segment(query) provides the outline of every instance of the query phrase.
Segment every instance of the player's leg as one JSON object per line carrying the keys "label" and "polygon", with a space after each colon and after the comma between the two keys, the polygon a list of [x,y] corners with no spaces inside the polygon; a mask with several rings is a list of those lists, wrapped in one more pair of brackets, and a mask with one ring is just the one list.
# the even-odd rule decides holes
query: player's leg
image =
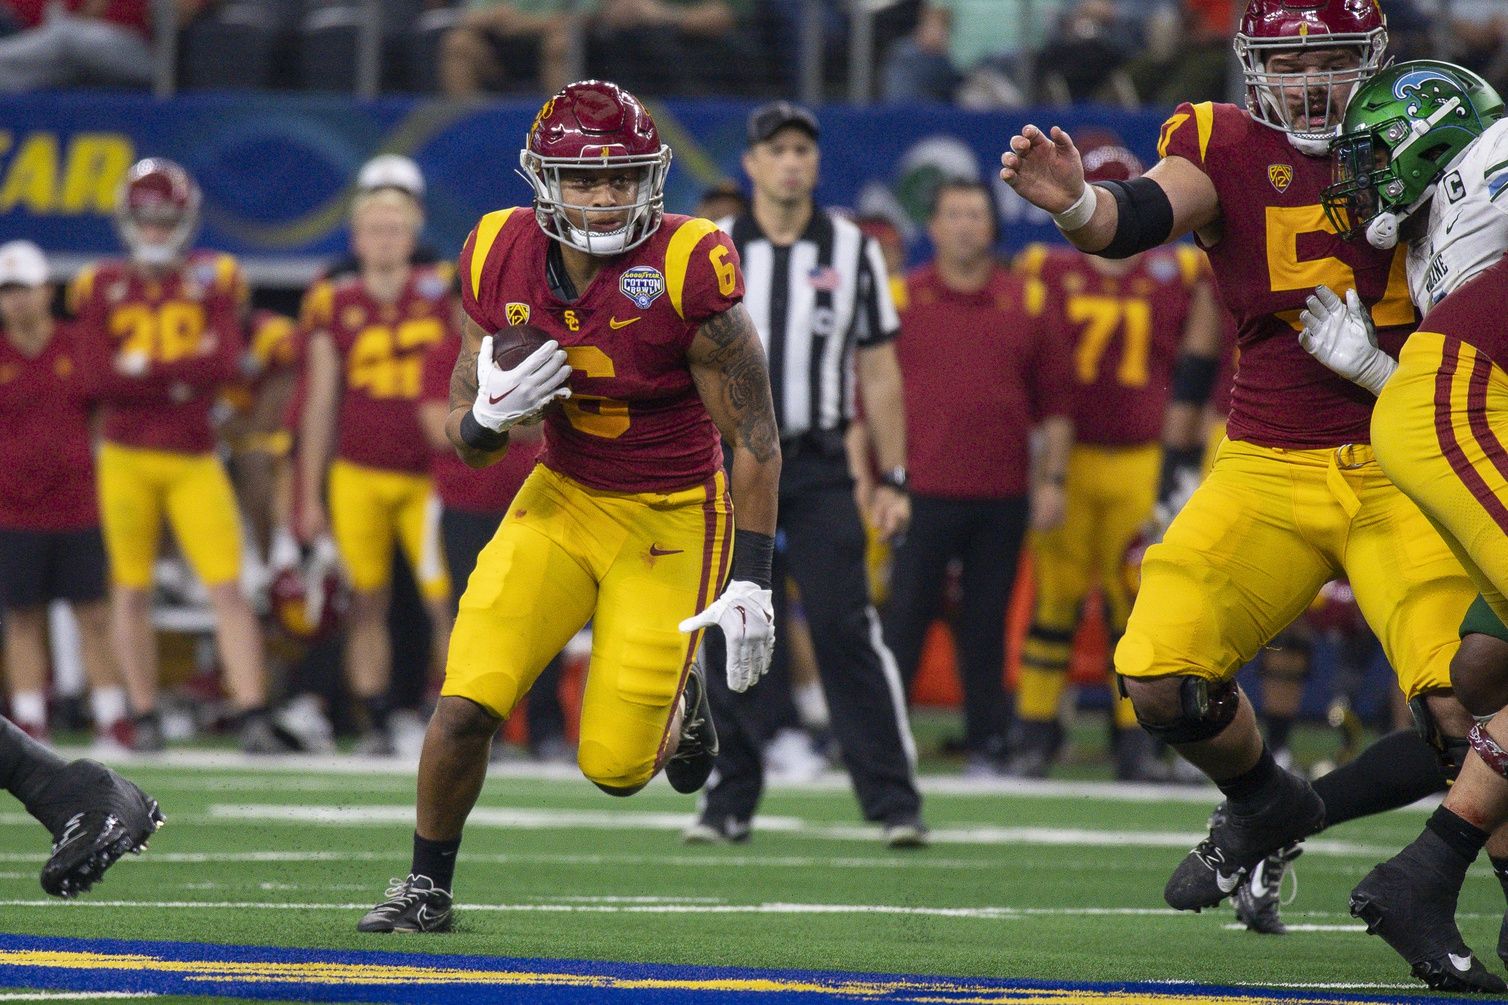
{"label": "player's leg", "polygon": [[[706,712],[703,682],[687,685],[699,637],[679,632],[679,623],[711,603],[720,591],[731,562],[732,511],[722,471],[706,485],[672,495],[666,505],[647,506],[650,497],[597,496],[590,500],[598,511],[589,518],[603,542],[616,544],[602,578],[593,629],[593,652],[583,700],[578,762],[583,774],[606,793],[621,796],[634,794],[678,753],[681,721],[700,719]],[[668,778],[682,791],[706,779],[679,770]],[[725,666],[708,666],[705,673],[725,673]],[[699,762],[710,771],[711,756]]]}
{"label": "player's leg", "polygon": [[205,587],[215,615],[215,632],[227,690],[239,717],[242,749],[248,753],[278,753],[293,748],[279,737],[272,726],[267,706],[267,682],[262,628],[241,586],[242,528],[233,488],[219,460],[211,455],[180,458],[177,473],[167,487],[166,514],[180,548]]}
{"label": "player's leg", "polygon": [[390,754],[394,751],[388,729],[388,694],[392,660],[391,643],[387,625],[396,524],[387,494],[388,474],[337,460],[329,467],[328,490],[331,531],[352,588],[345,651],[345,665],[348,687],[363,709],[366,720],[357,751],[372,754]]}
{"label": "player's leg", "polygon": [[134,747],[140,751],[161,751],[163,744],[156,706],[158,682],[156,638],[151,619],[153,572],[161,533],[165,492],[159,455],[106,443],[99,449],[97,474],[102,526],[110,568],[110,601],[115,647],[134,717]]}
{"label": "player's leg", "polygon": [[1169,879],[1164,898],[1180,910],[1213,906],[1234,889],[1242,873],[1271,852],[1312,831],[1322,822],[1322,807],[1306,782],[1278,768],[1260,737],[1250,705],[1234,682],[1235,672],[1269,639],[1298,615],[1332,572],[1332,559],[1317,549],[1312,540],[1334,535],[1344,517],[1326,489],[1324,459],[1316,452],[1278,452],[1242,443],[1227,442],[1208,477],[1169,528],[1162,542],[1147,550],[1138,594],[1125,634],[1115,654],[1116,667],[1142,726],[1208,775],[1225,793],[1229,811]]}
{"label": "player's leg", "polygon": [[104,541],[97,527],[62,534],[58,539],[53,572],[53,588],[56,598],[70,605],[75,618],[80,658],[89,690],[97,744],[108,750],[127,746],[131,738],[127,720],[127,706],[119,666],[110,642],[110,618],[106,590],[107,575]]}
{"label": "player's leg", "polygon": [[961,530],[956,501],[924,496],[913,496],[911,522],[904,540],[896,547],[884,622],[885,639],[892,647],[903,683],[909,689],[916,676],[926,634],[941,605],[942,588],[948,563],[956,554]]}
{"label": "player's leg", "polygon": [[1065,485],[1066,501],[1064,520],[1057,528],[1030,536],[1036,594],[1032,623],[1023,645],[1016,705],[1016,723],[1008,774],[1020,777],[1045,777],[1060,741],[1058,722],[1062,695],[1066,687],[1074,635],[1080,620],[1082,606],[1094,576],[1092,544],[1100,514],[1095,491],[1095,463],[1104,453],[1077,446],[1070,456]]}
{"label": "player's leg", "polygon": [[[1091,538],[1091,561],[1104,603],[1106,628],[1112,654],[1126,629],[1132,601],[1126,566],[1126,555],[1152,517],[1162,456],[1160,446],[1151,445],[1102,451],[1103,460],[1093,473],[1100,502]],[[1160,780],[1166,776],[1166,767],[1156,760],[1156,745],[1138,723],[1132,703],[1113,685],[1111,715],[1114,739],[1116,778],[1129,781]]]}
{"label": "player's leg", "polygon": [[419,765],[417,805],[411,871],[357,925],[362,932],[443,931],[451,928],[451,887],[462,830],[483,784],[492,737],[533,684],[542,668],[590,618],[597,601],[597,585],[582,556],[560,543],[568,539],[592,549],[597,541],[578,541],[564,532],[578,519],[579,510],[559,491],[560,477],[539,467],[519,491],[513,510],[478,557],[456,618],[441,696],[428,727]]}
{"label": "player's leg", "polygon": [[[1501,716],[1484,728],[1475,724],[1451,692],[1449,667],[1456,640],[1436,638],[1431,596],[1393,609],[1408,628],[1404,638],[1416,651],[1392,659],[1423,731],[1451,765],[1461,764],[1460,776],[1422,835],[1399,855],[1375,868],[1352,893],[1352,911],[1411,964],[1415,974],[1437,989],[1503,991],[1503,981],[1485,971],[1466,946],[1454,921],[1456,897],[1469,867],[1496,828],[1508,820],[1508,755],[1499,756],[1508,727]],[[1502,614],[1508,579],[1508,514],[1501,505],[1506,483],[1492,459],[1503,454],[1498,438],[1508,411],[1508,376],[1472,347],[1427,331],[1412,336],[1400,359],[1398,386],[1385,388],[1373,417],[1379,460],[1393,481],[1417,502],[1455,556],[1464,565],[1494,611]],[[1464,614],[1468,600],[1456,597]],[[1379,632],[1386,648],[1391,636]],[[1420,625],[1432,630],[1421,639]],[[1469,585],[1459,590],[1469,599]]]}
{"label": "player's leg", "polygon": [[428,477],[413,477],[410,484],[400,497],[396,516],[399,541],[420,593],[431,628],[432,666],[442,669],[448,650],[452,619],[450,600],[452,588],[440,535],[440,506]]}
{"label": "player's leg", "polygon": [[0,787],[16,796],[27,810],[55,837],[52,854],[42,871],[41,882],[46,893],[69,898],[87,890],[127,851],[140,851],[164,819],[156,803],[133,784],[96,762],[83,760],[67,763],[6,719],[0,718]]}

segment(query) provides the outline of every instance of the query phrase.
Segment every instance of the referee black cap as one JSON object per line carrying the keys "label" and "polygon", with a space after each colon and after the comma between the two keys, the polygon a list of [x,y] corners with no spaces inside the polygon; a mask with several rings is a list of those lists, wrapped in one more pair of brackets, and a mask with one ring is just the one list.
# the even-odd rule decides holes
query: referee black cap
{"label": "referee black cap", "polygon": [[808,133],[815,141],[819,136],[819,126],[815,115],[805,107],[785,100],[778,100],[761,105],[750,114],[747,121],[747,144],[751,146],[768,140],[783,128],[794,126]]}

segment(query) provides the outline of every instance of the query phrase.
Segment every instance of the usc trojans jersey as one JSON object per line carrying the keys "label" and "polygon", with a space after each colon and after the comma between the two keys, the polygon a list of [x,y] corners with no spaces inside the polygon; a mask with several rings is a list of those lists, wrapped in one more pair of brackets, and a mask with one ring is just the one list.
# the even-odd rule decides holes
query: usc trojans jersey
{"label": "usc trojans jersey", "polygon": [[1139,256],[1123,275],[1101,273],[1090,256],[1069,247],[1031,244],[1017,257],[1016,268],[1024,276],[1041,280],[1050,291],[1049,302],[1056,306],[1048,320],[1058,345],[1073,346],[1073,417],[1075,442],[1115,447],[1156,441],[1161,435],[1164,415],[1171,392],[1171,380],[1194,292],[1207,270],[1202,253],[1187,245],[1158,248]]}
{"label": "usc trojans jersey", "polygon": [[[92,342],[91,356],[99,356],[100,394],[104,402],[103,436],[107,441],[125,446],[183,453],[207,453],[215,447],[210,415],[216,387],[235,379],[242,346],[241,317],[248,291],[234,257],[206,251],[194,251],[182,266],[153,276],[120,259],[101,262],[80,272],[68,293],[80,336]],[[122,351],[146,356],[148,370],[142,378],[116,376],[109,366]]]}
{"label": "usc trojans jersey", "polygon": [[1417,320],[1408,289],[1404,247],[1386,253],[1361,242],[1345,242],[1334,231],[1320,204],[1320,192],[1331,180],[1330,160],[1301,155],[1281,132],[1255,122],[1247,111],[1230,104],[1181,104],[1161,128],[1158,155],[1183,157],[1206,174],[1215,185],[1221,209],[1221,239],[1206,248],[1221,298],[1237,321],[1240,358],[1235,376],[1228,436],[1270,447],[1311,448],[1370,442],[1369,425],[1372,395],[1335,374],[1305,352],[1297,341],[1298,315],[1315,286],[1322,283],[1338,291],[1355,288],[1371,309],[1382,348],[1394,357]]}
{"label": "usc trojans jersey", "polygon": [[407,280],[394,302],[380,302],[370,294],[358,275],[319,281],[308,290],[301,309],[300,328],[303,340],[322,330],[331,336],[341,362],[343,392],[340,405],[336,457],[358,465],[392,471],[426,474],[433,452],[419,427],[417,408],[421,395],[424,360],[431,347],[454,334],[453,303],[450,294],[451,271],[447,266],[412,267]]}
{"label": "usc trojans jersey", "polygon": [[546,266],[551,240],[540,228],[531,209],[510,208],[485,215],[465,242],[459,260],[463,304],[470,317],[487,333],[526,322],[542,328],[560,342],[574,371],[568,382],[573,397],[546,411],[544,465],[593,489],[621,492],[673,491],[704,483],[722,466],[720,436],[693,383],[686,355],[700,325],[743,299],[743,282],[736,252],[729,237],[708,220],[668,214],[646,243],[606,262],[596,277],[574,300],[563,300],[547,278]]}

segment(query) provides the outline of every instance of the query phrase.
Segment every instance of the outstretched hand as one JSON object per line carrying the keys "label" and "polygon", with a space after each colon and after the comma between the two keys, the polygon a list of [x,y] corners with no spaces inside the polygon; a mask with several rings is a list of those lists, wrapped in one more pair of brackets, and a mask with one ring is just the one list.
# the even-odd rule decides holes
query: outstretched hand
{"label": "outstretched hand", "polygon": [[1060,213],[1070,208],[1083,192],[1085,184],[1084,171],[1080,155],[1068,133],[1055,125],[1047,135],[1034,125],[1028,124],[1009,140],[1007,151],[1002,154],[1000,178],[1030,203],[1050,213]]}

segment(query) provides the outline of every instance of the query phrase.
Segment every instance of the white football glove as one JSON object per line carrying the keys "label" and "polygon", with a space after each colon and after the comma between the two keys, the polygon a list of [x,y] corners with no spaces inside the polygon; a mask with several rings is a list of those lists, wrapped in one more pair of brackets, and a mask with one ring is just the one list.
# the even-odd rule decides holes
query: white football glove
{"label": "white football glove", "polygon": [[1397,368],[1397,361],[1378,348],[1374,326],[1369,312],[1354,289],[1347,291],[1345,302],[1326,286],[1320,285],[1306,301],[1307,308],[1298,317],[1305,327],[1298,337],[1301,346],[1329,369],[1377,395]]}
{"label": "white football glove", "polygon": [[563,385],[573,372],[567,363],[565,352],[554,339],[544,343],[515,368],[507,370],[498,369],[493,357],[491,335],[483,338],[477,361],[478,394],[471,412],[479,425],[495,432],[502,432],[519,422],[537,416],[552,400],[570,398],[571,390]]}
{"label": "white football glove", "polygon": [[715,625],[722,630],[726,644],[726,672],[728,687],[736,693],[744,692],[766,673],[772,660],[775,640],[771,591],[746,580],[732,580],[718,599],[698,614],[681,622],[678,630],[688,633]]}

